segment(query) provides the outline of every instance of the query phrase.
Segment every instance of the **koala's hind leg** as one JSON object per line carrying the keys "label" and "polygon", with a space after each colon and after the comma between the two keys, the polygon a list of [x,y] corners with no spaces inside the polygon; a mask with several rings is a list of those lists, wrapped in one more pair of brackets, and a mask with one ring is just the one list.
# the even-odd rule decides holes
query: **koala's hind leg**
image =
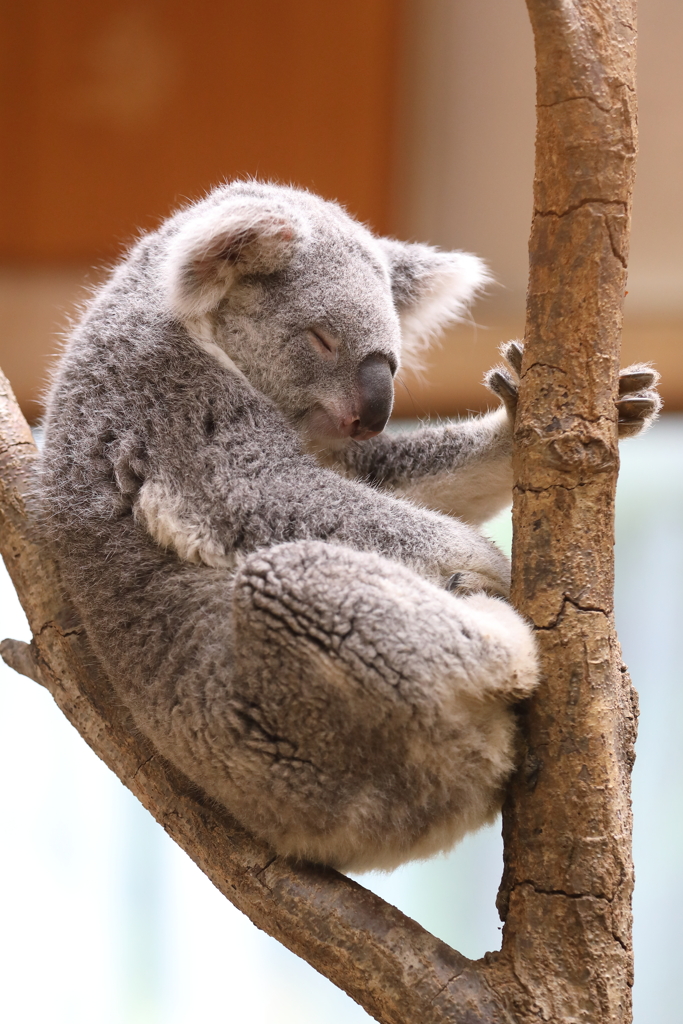
{"label": "koala's hind leg", "polygon": [[300,542],[276,546],[249,556],[237,574],[234,601],[235,668],[233,697],[253,726],[231,758],[230,775],[240,795],[233,810],[272,843],[279,852],[356,870],[386,867],[448,847],[465,832],[482,824],[495,813],[514,754],[514,723],[510,703],[529,694],[537,682],[535,650],[529,628],[507,603],[479,594],[459,598],[427,582],[407,568],[378,556],[320,542]]}

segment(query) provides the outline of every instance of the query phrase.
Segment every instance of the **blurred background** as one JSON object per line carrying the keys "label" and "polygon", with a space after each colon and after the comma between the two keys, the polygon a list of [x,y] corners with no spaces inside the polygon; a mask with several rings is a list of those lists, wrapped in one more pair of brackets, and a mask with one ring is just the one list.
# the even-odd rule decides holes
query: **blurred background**
{"label": "blurred background", "polygon": [[[250,3],[166,0],[27,0],[17,5],[5,0],[0,7],[2,159],[0,197],[0,361],[28,415],[35,421],[52,353],[86,282],[94,283],[142,229],[152,228],[180,204],[227,178],[250,175],[301,185],[338,200],[376,231],[478,253],[487,260],[498,283],[473,311],[473,322],[458,328],[433,353],[421,382],[407,377],[397,393],[397,415],[451,414],[484,407],[486,394],[479,382],[502,340],[522,334],[533,170],[534,84],[532,37],[523,0],[255,0]],[[639,64],[641,132],[623,359],[654,359],[662,372],[668,410],[683,408],[683,363],[679,357],[683,322],[683,60],[683,7],[679,0],[647,0],[641,12]]]}
{"label": "blurred background", "polygon": [[[486,407],[487,394],[479,383],[500,342],[523,332],[534,135],[533,45],[523,0],[256,0],[247,4],[168,0],[25,0],[0,4],[0,118],[3,134],[0,199],[0,362],[32,423],[40,417],[40,398],[60,336],[79,302],[141,228],[152,228],[173,209],[228,177],[251,175],[302,185],[337,200],[377,231],[478,253],[487,260],[498,282],[459,327],[432,351],[421,379],[405,375],[397,393],[396,417],[450,416]],[[83,743],[41,690],[0,667],[0,769],[4,781],[0,879],[0,1016],[17,1024],[188,1024],[200,1020],[310,1024],[369,1020],[364,1013],[304,964],[260,933],[219,895]],[[643,709],[634,784],[636,819],[636,1022],[680,1024],[677,976],[683,967],[679,927],[683,911],[683,700],[681,693],[683,586],[683,292],[683,6],[679,0],[649,0],[641,5],[639,53],[640,137],[623,359],[651,359],[662,372],[667,413],[646,438],[625,445],[618,506],[618,624]],[[498,826],[467,840],[452,856],[362,880],[471,957],[498,946],[500,933],[493,903],[502,865]],[[25,637],[27,628],[6,577],[0,577],[0,634]],[[509,544],[509,515],[490,527],[502,544]]]}

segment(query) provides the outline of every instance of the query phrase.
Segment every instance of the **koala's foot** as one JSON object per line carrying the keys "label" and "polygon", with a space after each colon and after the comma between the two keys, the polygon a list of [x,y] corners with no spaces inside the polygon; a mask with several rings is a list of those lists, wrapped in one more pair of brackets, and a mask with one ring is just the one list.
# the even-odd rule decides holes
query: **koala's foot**
{"label": "koala's foot", "polygon": [[452,574],[446,584],[445,588],[448,592],[463,596],[470,594],[483,593],[493,597],[509,598],[509,583],[507,579],[500,582],[494,582],[490,576],[485,576],[477,572],[469,571],[459,571]]}
{"label": "koala's foot", "polygon": [[376,555],[316,541],[281,544],[249,555],[236,574],[234,604],[234,672],[229,692],[232,738],[228,750],[230,793],[211,792],[280,853],[351,870],[385,868],[444,849],[495,815],[514,756],[515,719],[508,705],[532,693],[538,677],[532,630],[507,603],[481,594],[465,597],[451,596],[403,566]]}
{"label": "koala's foot", "polygon": [[[650,426],[657,417],[663,403],[656,389],[660,378],[659,373],[648,364],[641,363],[630,366],[620,371],[619,384],[619,396],[617,400],[618,420],[618,434],[620,438],[635,436]],[[500,351],[506,363],[488,371],[484,379],[484,385],[502,401],[512,422],[516,414],[519,381],[523,354],[523,344],[517,340],[502,344]]]}

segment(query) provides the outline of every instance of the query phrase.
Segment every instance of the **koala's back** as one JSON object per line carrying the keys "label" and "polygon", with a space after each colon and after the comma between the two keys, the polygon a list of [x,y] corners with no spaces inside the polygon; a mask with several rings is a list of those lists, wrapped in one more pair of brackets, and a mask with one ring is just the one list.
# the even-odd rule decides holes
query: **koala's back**
{"label": "koala's back", "polygon": [[[280,449],[306,463],[293,436],[269,402],[226,372],[196,346],[163,309],[154,290],[155,276],[146,270],[147,254],[144,242],[96,298],[69,340],[48,396],[38,489],[44,531],[57,550],[64,581],[105,664],[126,666],[125,671],[114,673],[115,681],[135,688],[137,678],[153,679],[167,650],[167,637],[180,635],[203,601],[214,606],[227,594],[225,572],[214,582],[210,567],[187,564],[159,546],[135,518],[133,509],[149,464],[164,458],[164,436],[172,431],[177,462],[189,476],[211,476],[219,462],[228,465],[235,446],[243,454],[252,448],[254,469],[264,461],[269,433],[276,430]],[[272,538],[259,535],[257,517],[251,517],[254,536],[244,539],[247,549]],[[205,437],[203,464],[198,459],[193,434]],[[187,452],[182,449],[182,438],[188,438]],[[268,500],[267,488],[258,500]]]}

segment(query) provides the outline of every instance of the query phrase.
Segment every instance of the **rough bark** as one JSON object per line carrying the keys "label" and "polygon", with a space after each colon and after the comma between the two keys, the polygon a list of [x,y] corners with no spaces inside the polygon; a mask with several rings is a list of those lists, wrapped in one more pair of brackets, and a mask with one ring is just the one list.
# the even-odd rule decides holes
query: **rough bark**
{"label": "rough bark", "polygon": [[623,1022],[631,1021],[632,948],[630,903],[632,888],[630,781],[636,718],[635,698],[621,659],[613,623],[613,562],[614,502],[618,465],[615,403],[636,144],[635,85],[635,12],[632,0],[527,0],[535,37],[537,60],[537,139],[523,379],[515,431],[513,602],[537,626],[544,682],[524,717],[526,754],[504,812],[505,871],[498,902],[505,919],[503,953],[527,993],[518,1011],[520,1020]]}
{"label": "rough bark", "polygon": [[635,143],[632,0],[527,0],[537,44],[538,136],[526,345],[515,437],[513,600],[537,627],[543,666],[542,688],[522,715],[526,751],[504,810],[505,871],[498,902],[505,921],[503,950],[472,963],[359,885],[330,870],[291,865],[275,856],[159,757],[116,700],[61,589],[55,564],[37,540],[25,504],[35,447],[5,378],[0,375],[0,547],[35,636],[31,645],[5,640],[0,651],[9,664],[47,687],[81,735],[232,902],[263,928],[346,991],[378,1020],[390,1024],[526,1024],[530,1022],[625,1024],[630,1020],[631,947],[630,922],[631,866],[629,780],[636,713],[629,681],[621,665],[612,619],[613,504],[618,463],[615,400]]}

